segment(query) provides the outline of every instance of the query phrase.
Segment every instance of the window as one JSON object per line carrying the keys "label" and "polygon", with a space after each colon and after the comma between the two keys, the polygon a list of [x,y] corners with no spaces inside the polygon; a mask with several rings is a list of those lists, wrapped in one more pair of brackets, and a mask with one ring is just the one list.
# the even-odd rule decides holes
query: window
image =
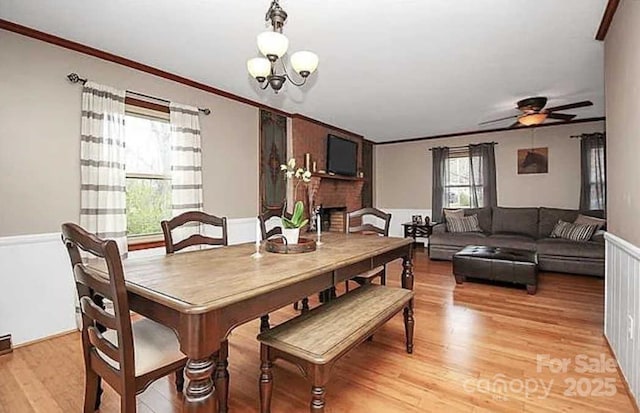
{"label": "window", "polygon": [[128,237],[137,237],[151,235],[158,235],[162,233],[160,222],[171,217],[171,177],[170,158],[171,154],[170,135],[170,126],[164,112],[157,115],[141,114],[150,110],[143,111],[128,105],[125,119],[126,147],[126,185],[127,233]]}
{"label": "window", "polygon": [[597,147],[589,149],[589,154],[589,210],[595,210],[604,209],[605,207],[604,203],[605,183],[605,171],[604,167],[605,163],[605,155],[603,147]]}
{"label": "window", "polygon": [[[472,205],[472,187],[470,175],[470,163],[468,150],[464,150],[455,153],[451,153],[447,161],[447,168],[448,178],[444,181],[448,183],[445,186],[445,207],[450,208],[470,208]],[[484,205],[482,198],[482,185],[475,185],[476,191],[478,195],[478,205]],[[480,176],[478,181],[483,182]]]}

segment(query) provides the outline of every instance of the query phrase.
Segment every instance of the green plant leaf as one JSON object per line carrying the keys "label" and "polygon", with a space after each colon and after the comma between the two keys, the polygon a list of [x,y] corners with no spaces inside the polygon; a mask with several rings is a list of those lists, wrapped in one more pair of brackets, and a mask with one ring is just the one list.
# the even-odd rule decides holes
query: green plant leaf
{"label": "green plant leaf", "polygon": [[285,228],[289,229],[296,228],[295,224],[289,219],[283,216],[281,218],[284,229]]}
{"label": "green plant leaf", "polygon": [[297,201],[294,207],[294,211],[291,220],[294,224],[298,225],[302,219],[303,218],[304,208],[302,201]]}
{"label": "green plant leaf", "polygon": [[299,225],[298,228],[302,228],[303,227],[307,224],[309,220],[308,219],[304,219]]}

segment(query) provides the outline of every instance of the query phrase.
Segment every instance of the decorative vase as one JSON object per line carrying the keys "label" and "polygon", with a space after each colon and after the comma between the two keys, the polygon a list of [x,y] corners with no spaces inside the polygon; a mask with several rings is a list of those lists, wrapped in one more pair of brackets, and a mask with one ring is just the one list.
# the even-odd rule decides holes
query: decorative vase
{"label": "decorative vase", "polygon": [[282,231],[283,236],[287,239],[287,244],[297,244],[299,239],[300,228],[283,228]]}

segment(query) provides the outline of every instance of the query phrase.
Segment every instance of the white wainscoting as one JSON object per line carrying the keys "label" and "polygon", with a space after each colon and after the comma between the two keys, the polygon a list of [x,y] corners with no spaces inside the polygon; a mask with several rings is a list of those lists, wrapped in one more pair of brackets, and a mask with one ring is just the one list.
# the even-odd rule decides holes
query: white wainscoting
{"label": "white wainscoting", "polygon": [[[403,237],[404,235],[402,224],[407,222],[411,222],[412,215],[421,215],[424,220],[425,215],[431,217],[431,209],[396,209],[384,208],[378,208],[392,215],[391,224],[389,234],[390,236],[399,237]],[[421,240],[426,243],[428,241],[425,239],[418,238],[418,240]]]}
{"label": "white wainscoting", "polygon": [[624,375],[636,401],[640,401],[640,248],[610,233],[606,233],[605,308],[605,334],[613,350],[621,370]]}
{"label": "white wainscoting", "polygon": [[[0,237],[0,334],[12,334],[13,345],[18,345],[75,329],[76,325],[75,311],[76,295],[68,257],[59,233],[50,233],[7,237]],[[228,237],[230,245],[255,241],[257,218],[228,219]],[[164,254],[164,247],[129,253],[130,258],[159,254]]]}

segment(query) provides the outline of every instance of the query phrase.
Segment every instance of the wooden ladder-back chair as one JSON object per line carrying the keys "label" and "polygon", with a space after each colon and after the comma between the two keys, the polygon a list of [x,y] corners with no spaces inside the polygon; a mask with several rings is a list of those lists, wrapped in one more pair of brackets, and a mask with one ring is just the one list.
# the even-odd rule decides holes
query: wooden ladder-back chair
{"label": "wooden ladder-back chair", "polygon": [[[347,214],[347,219],[346,228],[348,233],[366,233],[377,234],[380,236],[388,236],[389,232],[390,223],[392,215],[375,208],[364,208]],[[382,286],[386,284],[386,266],[380,266],[357,276],[352,279],[359,284],[369,284],[376,278],[380,277]],[[365,223],[364,218],[368,216],[372,216],[384,221],[384,225],[379,227],[370,223]],[[345,283],[346,291],[349,292],[349,279]]]}
{"label": "wooden ladder-back chair", "polygon": [[[160,223],[163,230],[166,252],[168,254],[172,254],[185,248],[193,246],[203,245],[224,246],[228,246],[227,221],[226,217],[219,217],[199,211],[190,211],[181,214],[169,220],[165,220]],[[219,411],[226,412],[228,402],[229,388],[228,355],[228,340],[225,340],[221,343],[219,352],[214,355],[216,366],[213,376],[220,405]],[[222,236],[219,238],[210,237],[199,234],[194,234],[176,243],[173,242],[172,231],[190,223],[196,223],[199,225],[210,225],[222,228]]]}
{"label": "wooden ladder-back chair", "polygon": [[[199,211],[190,211],[181,214],[169,220],[162,220],[161,225],[164,235],[166,252],[170,254],[191,246],[201,245],[228,246],[227,229],[227,221],[226,217],[218,217]],[[210,237],[199,234],[194,234],[176,243],[173,241],[172,231],[189,223],[207,224],[213,226],[222,228],[222,238],[216,238]]]}
{"label": "wooden ladder-back chair", "polygon": [[[268,239],[273,236],[282,234],[282,225],[276,225],[267,231],[267,223],[277,217],[279,221],[282,214],[281,209],[275,210],[271,209],[259,215],[258,219],[260,223],[261,237],[263,241]],[[261,317],[260,331],[263,332],[270,328],[269,320],[269,316],[268,314]],[[302,301],[302,311],[308,311],[309,309],[308,298],[304,298]],[[293,305],[295,310],[299,309],[298,301]],[[285,212],[286,217],[290,218],[292,215]]]}
{"label": "wooden ladder-back chair", "polygon": [[[181,393],[184,383],[183,369],[187,359],[181,351],[178,339],[174,331],[149,319],[141,318],[131,321],[122,263],[118,246],[114,240],[102,240],[75,224],[67,223],[62,225],[62,238],[70,258],[82,314],[82,343],[85,366],[85,380],[84,413],[94,412],[100,406],[101,380],[105,380],[121,397],[121,413],[132,413],[136,412],[136,395],[144,391],[152,382],[176,371],[176,387]],[[80,249],[104,261],[106,272],[83,263]],[[113,304],[113,312],[105,310],[102,300],[110,300]]]}

